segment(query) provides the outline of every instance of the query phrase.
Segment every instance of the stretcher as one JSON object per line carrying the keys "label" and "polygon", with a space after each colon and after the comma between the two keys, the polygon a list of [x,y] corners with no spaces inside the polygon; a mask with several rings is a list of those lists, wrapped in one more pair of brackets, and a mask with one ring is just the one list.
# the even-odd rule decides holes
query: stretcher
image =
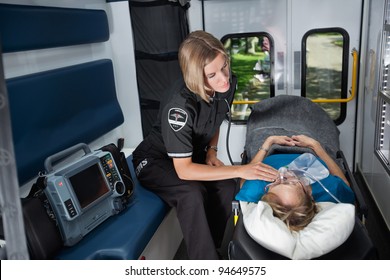
{"label": "stretcher", "polygon": [[[313,247],[306,241],[309,230],[300,235],[294,235],[295,242],[292,247],[303,246],[304,253],[286,253],[282,245],[285,240],[279,240],[275,237],[281,236],[271,224],[259,219],[273,219],[265,215],[267,207],[263,201],[257,204],[240,202],[241,211],[237,211],[237,202],[233,202],[235,214],[235,223],[228,246],[228,258],[232,260],[257,260],[264,259],[268,260],[289,259],[377,259],[376,249],[372,242],[364,225],[368,212],[364,199],[343,154],[339,146],[339,131],[333,121],[318,105],[303,97],[282,95],[264,100],[254,105],[248,121],[246,140],[242,162],[244,164],[250,161],[266,138],[271,135],[290,135],[305,134],[318,140],[328,153],[339,165],[345,174],[355,195],[356,202],[352,209],[350,230],[346,234],[342,242],[332,249],[328,248],[316,248],[322,243],[331,243],[333,239],[338,239],[330,231],[328,236],[324,233],[313,231],[314,239],[323,233],[324,239]],[[262,240],[253,229],[253,218],[249,223],[248,213],[255,213],[244,209],[249,206],[255,209],[259,224],[263,226],[260,230],[264,232],[273,231],[269,240]],[[309,149],[300,147],[290,147],[273,145],[267,155],[282,153],[295,153],[314,152]],[[322,223],[319,218],[310,223]],[[306,252],[312,248],[320,252]],[[339,228],[347,227],[342,221]],[[348,205],[341,204],[336,207],[343,207]],[[334,206],[330,201],[327,205]],[[290,250],[299,250],[296,247]],[[336,223],[333,228],[338,228]],[[310,245],[305,247],[305,243]],[[275,242],[271,244],[266,242]]]}

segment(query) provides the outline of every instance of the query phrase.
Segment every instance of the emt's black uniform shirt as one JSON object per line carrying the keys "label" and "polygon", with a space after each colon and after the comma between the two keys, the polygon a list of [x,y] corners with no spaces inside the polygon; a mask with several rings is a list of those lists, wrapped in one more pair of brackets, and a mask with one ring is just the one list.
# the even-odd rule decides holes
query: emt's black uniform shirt
{"label": "emt's black uniform shirt", "polygon": [[143,158],[154,158],[163,159],[192,157],[192,161],[198,163],[205,163],[205,148],[218,130],[223,121],[226,117],[233,100],[236,83],[236,79],[233,75],[230,89],[225,93],[216,93],[208,104],[197,95],[189,91],[182,80],[171,93],[171,98],[166,99],[169,102],[161,102],[158,120],[150,133],[138,147],[134,152],[134,156],[140,160]]}

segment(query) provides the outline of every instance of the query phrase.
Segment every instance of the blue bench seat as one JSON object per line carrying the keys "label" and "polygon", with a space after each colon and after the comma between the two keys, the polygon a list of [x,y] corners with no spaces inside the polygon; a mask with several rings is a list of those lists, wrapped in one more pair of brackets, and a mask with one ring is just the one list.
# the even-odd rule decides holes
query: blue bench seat
{"label": "blue bench seat", "polygon": [[[76,64],[21,76],[12,77],[6,80],[10,108],[13,140],[18,179],[21,186],[25,185],[34,180],[39,172],[44,170],[44,160],[49,156],[79,143],[89,144],[106,135],[124,123],[124,116],[117,97],[113,63],[109,57],[96,60],[86,57],[86,62],[82,61]],[[0,4],[0,39],[3,53],[9,53],[88,44],[101,44],[109,40],[110,32],[109,20],[104,10],[88,9],[78,9],[22,5]],[[65,248],[56,255],[54,259],[138,259],[145,249],[154,239],[158,239],[155,234],[169,211],[169,207],[156,195],[142,187],[135,176],[130,155],[128,160],[135,184],[134,194],[127,208],[118,215],[112,216],[97,227],[74,246]],[[168,234],[170,238],[175,237],[170,226]],[[22,32],[24,36],[14,36]],[[168,246],[170,242],[163,242]]]}

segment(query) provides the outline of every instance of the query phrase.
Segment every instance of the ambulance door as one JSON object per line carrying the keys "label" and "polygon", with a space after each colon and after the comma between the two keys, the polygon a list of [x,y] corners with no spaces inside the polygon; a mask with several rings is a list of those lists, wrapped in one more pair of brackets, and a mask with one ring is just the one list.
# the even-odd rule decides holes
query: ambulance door
{"label": "ambulance door", "polygon": [[288,94],[302,95],[312,99],[334,99],[351,100],[347,102],[339,103],[319,103],[334,119],[340,131],[340,145],[350,167],[353,167],[354,155],[355,121],[357,99],[350,95],[356,93],[358,56],[359,55],[361,19],[363,5],[362,0],[288,0],[289,19],[287,35],[289,44],[288,55],[290,70],[288,76],[292,83],[288,83]]}

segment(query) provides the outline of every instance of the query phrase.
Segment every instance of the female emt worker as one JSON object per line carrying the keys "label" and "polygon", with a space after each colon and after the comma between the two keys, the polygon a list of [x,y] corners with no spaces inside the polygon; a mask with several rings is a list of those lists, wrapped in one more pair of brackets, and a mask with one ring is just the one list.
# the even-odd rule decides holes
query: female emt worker
{"label": "female emt worker", "polygon": [[231,203],[238,189],[238,183],[232,178],[259,179],[270,181],[276,179],[277,171],[271,167],[262,163],[254,163],[238,166],[225,166],[217,157],[217,146],[220,126],[229,111],[233,98],[234,90],[230,73],[229,59],[221,42],[210,34],[202,31],[195,31],[190,34],[181,45],[179,49],[179,61],[184,81],[171,92],[166,105],[161,104],[159,117],[151,132],[136,149],[133,154],[133,163],[139,180],[144,186],[157,194],[169,205],[176,208],[177,213],[190,259],[219,259],[218,254],[216,250],[220,245],[228,218],[231,213]]}

